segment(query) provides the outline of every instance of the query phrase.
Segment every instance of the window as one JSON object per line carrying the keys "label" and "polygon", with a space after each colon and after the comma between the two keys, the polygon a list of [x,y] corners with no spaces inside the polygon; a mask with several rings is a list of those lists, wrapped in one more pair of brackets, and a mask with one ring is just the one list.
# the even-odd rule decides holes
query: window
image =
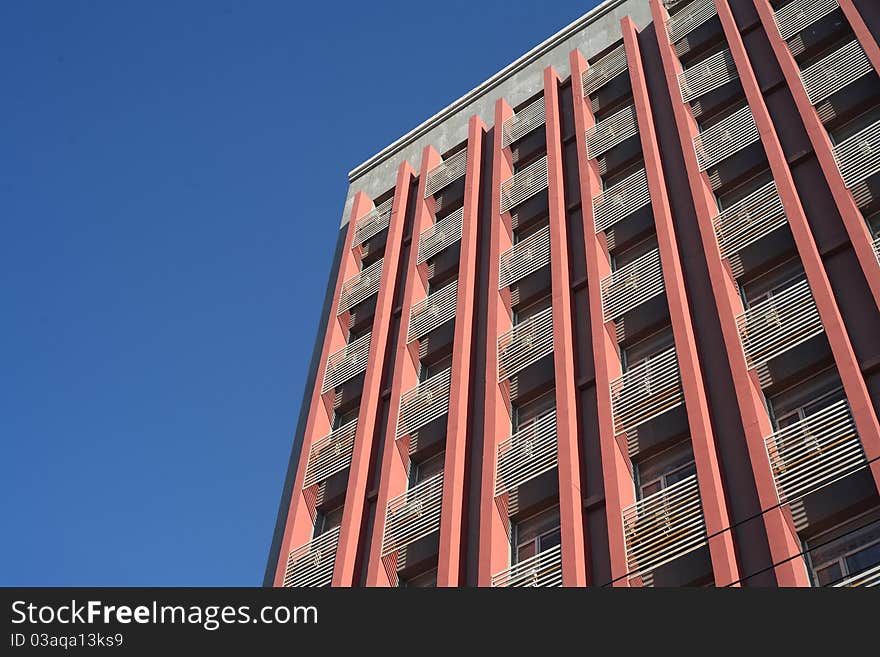
{"label": "window", "polygon": [[429,364],[423,361],[419,361],[419,382],[423,382],[435,375],[451,367],[452,361],[452,356],[450,355],[434,363]]}
{"label": "window", "polygon": [[316,511],[315,517],[313,538],[315,538],[341,525],[344,506],[340,506],[336,508],[325,512],[320,511]]}
{"label": "window", "polygon": [[372,325],[368,325],[358,330],[349,329],[348,335],[347,344],[351,344],[356,340],[370,333],[372,329]]}
{"label": "window", "polygon": [[552,297],[550,294],[532,303],[527,306],[514,308],[512,318],[512,325],[516,326],[525,322],[539,313],[551,307],[552,303]]}
{"label": "window", "polygon": [[835,369],[832,368],[824,371],[797,385],[781,392],[768,400],[770,413],[777,430],[790,426],[826,408],[837,401],[846,398]]}
{"label": "window", "polygon": [[528,402],[513,406],[511,415],[512,425],[512,432],[517,432],[526,425],[540,417],[555,407],[555,391],[552,390]]}
{"label": "window", "polygon": [[339,429],[357,418],[359,414],[359,409],[355,407],[355,409],[342,413],[335,411],[333,416],[332,427],[333,430]]}
{"label": "window", "polygon": [[794,258],[786,262],[742,285],[740,290],[744,308],[750,308],[779,294],[804,278],[804,271],[799,259]]}
{"label": "window", "polygon": [[816,586],[828,586],[862,573],[880,564],[880,514],[876,510],[832,529],[807,541],[813,579]]}
{"label": "window", "polygon": [[409,474],[409,487],[411,488],[433,476],[443,471],[445,460],[445,452],[440,453],[421,462],[416,462],[410,459]]}
{"label": "window", "polygon": [[436,568],[406,579],[402,578],[399,578],[399,587],[409,587],[422,588],[437,587],[437,571]]}
{"label": "window", "polygon": [[662,329],[627,347],[621,349],[620,355],[622,368],[624,372],[632,369],[642,364],[650,357],[654,356],[663,352],[674,345],[674,337],[672,331],[671,326],[667,326]]}
{"label": "window", "polygon": [[661,491],[679,482],[696,473],[696,469],[691,445],[689,441],[685,441],[669,449],[636,465],[636,482],[639,500],[648,496]]}
{"label": "window", "polygon": [[550,549],[560,544],[560,531],[559,508],[555,507],[513,525],[511,535],[513,539],[512,550],[512,563],[517,563]]}
{"label": "window", "polygon": [[624,250],[612,254],[610,263],[612,271],[616,271],[622,268],[651,251],[658,248],[657,236],[653,233],[651,236],[636,244]]}

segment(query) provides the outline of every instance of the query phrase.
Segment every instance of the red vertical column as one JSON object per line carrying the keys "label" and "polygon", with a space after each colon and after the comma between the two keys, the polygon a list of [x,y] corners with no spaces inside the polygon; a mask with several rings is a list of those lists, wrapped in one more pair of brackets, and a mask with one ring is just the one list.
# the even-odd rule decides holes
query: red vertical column
{"label": "red vertical column", "polygon": [[743,419],[743,426],[762,512],[761,516],[766,530],[777,582],[782,586],[808,586],[809,582],[802,559],[798,558],[800,546],[788,508],[780,508],[763,440],[772,430],[760,387],[750,374],[745,363],[735,317],[744,310],[729,265],[721,259],[711,221],[718,211],[711,185],[705,172],[700,171],[693,145],[693,139],[699,133],[696,122],[678,93],[678,74],[683,70],[665,30],[666,13],[658,0],[650,0],[653,19],[657,30],[658,43],[690,185],[717,311],[736,393],[736,401]]}
{"label": "red vertical column", "polygon": [[[780,36],[769,0],[755,0],[755,5],[769,40],[795,102],[799,113],[827,182],[875,301],[880,307],[880,265],[874,252],[871,234],[854,197],[844,182],[834,156],[831,140],[808,96],[801,80],[799,68],[786,43]],[[880,64],[880,50],[875,65]]]}
{"label": "red vertical column", "polygon": [[585,136],[587,130],[593,126],[594,119],[589,107],[589,99],[583,97],[581,81],[588,65],[582,54],[575,49],[570,55],[573,101],[586,255],[587,281],[596,387],[599,437],[605,497],[612,580],[616,586],[628,586],[626,548],[621,511],[635,502],[635,490],[631,475],[627,448],[616,440],[613,430],[610,382],[622,374],[618,353],[616,333],[603,322],[603,314],[600,281],[610,274],[610,264],[603,234],[596,234],[592,200],[603,189],[595,160],[589,160]]}
{"label": "red vertical column", "polygon": [[666,291],[696,467],[716,586],[725,586],[738,580],[739,576],[719,463],[692,323],[664,173],[635,25],[628,16],[621,23],[639,129]]}
{"label": "red vertical column", "polygon": [[396,286],[410,186],[414,172],[410,165],[405,162],[399,167],[384,259],[382,280],[378,293],[373,324],[370,351],[363,386],[351,465],[349,475],[332,586],[355,586],[355,568],[358,546],[363,522],[372,444],[375,434],[381,391],[383,368]]}
{"label": "red vertical column", "polygon": [[[471,391],[471,367],[474,343],[473,333],[477,276],[477,251],[482,145],[486,127],[477,115],[470,118],[468,131],[467,156],[455,323],[453,347],[451,381],[446,440],[437,581],[438,586],[458,586],[461,582],[464,512],[465,470],[468,440],[468,410]],[[418,241],[415,234],[412,241]]]}
{"label": "red vertical column", "polygon": [[491,213],[487,223],[490,242],[489,255],[486,362],[485,367],[485,403],[480,501],[480,527],[478,581],[479,586],[490,586],[492,575],[508,567],[509,562],[508,521],[506,512],[495,506],[496,457],[499,444],[510,435],[511,420],[508,406],[498,381],[497,337],[512,327],[509,312],[509,289],[499,290],[499,256],[513,245],[509,213],[500,213],[500,184],[514,174],[510,150],[502,148],[502,127],[505,121],[513,115],[512,109],[504,99],[496,101],[493,134],[493,156]]}
{"label": "red vertical column", "polygon": [[[312,534],[315,509],[303,494],[303,486],[310,450],[313,443],[330,432],[332,420],[321,392],[322,383],[329,356],[343,348],[346,343],[346,328],[337,318],[340,296],[343,283],[357,274],[359,270],[358,252],[351,247],[357,222],[374,208],[373,203],[364,193],[358,192],[355,196],[345,239],[339,272],[330,310],[330,318],[322,349],[318,374],[311,400],[292,497],[274,581],[275,587],[282,584],[288,555],[291,550],[308,542]],[[399,172],[389,227],[388,245],[385,258],[383,282],[377,300],[375,317],[380,318],[383,299],[387,300],[387,312],[381,321],[374,320],[370,354],[363,394],[367,395],[369,374],[381,364],[387,335],[387,318],[390,314],[390,299],[393,295],[394,276],[397,266],[411,171],[408,167],[402,166]],[[375,404],[368,406],[361,402],[355,446],[362,445],[372,439],[372,432],[367,430],[370,423],[375,421]],[[356,545],[357,537],[346,536],[342,529],[335,565],[334,582],[343,569],[341,557],[344,544],[350,548],[352,539]],[[350,495],[346,495],[343,524],[345,528],[345,517],[357,513]],[[357,448],[351,465],[351,477],[355,476]]]}
{"label": "red vertical column", "polygon": [[427,280],[416,264],[419,239],[419,235],[432,224],[433,198],[425,199],[425,188],[427,173],[442,161],[440,154],[431,146],[426,146],[423,152],[419,177],[418,191],[403,292],[400,326],[395,351],[394,367],[389,405],[389,413],[383,451],[377,503],[370,550],[368,555],[367,586],[396,586],[396,578],[384,565],[381,556],[383,535],[385,530],[387,503],[395,496],[407,488],[408,461],[398,448],[396,437],[401,396],[418,384],[418,363],[409,350],[407,343],[412,306],[427,295]]}
{"label": "red vertical column", "polygon": [[851,26],[860,44],[871,62],[874,69],[880,72],[880,48],[875,37],[868,27],[852,0],[838,0],[838,3]]}
{"label": "red vertical column", "polygon": [[548,173],[548,185],[553,321],[553,334],[558,454],[558,475],[563,581],[563,586],[586,586],[586,568],[580,469],[580,434],[577,418],[577,392],[575,378],[575,360],[566,208],[564,192],[561,123],[559,104],[559,78],[552,66],[544,70],[544,87]]}
{"label": "red vertical column", "polygon": [[[870,396],[848,335],[826,272],[793,180],[788,164],[733,15],[726,0],[715,0],[721,22],[747,98],[759,130],[770,168],[775,179],[794,239],[851,409],[854,420],[868,459],[880,458],[880,424],[874,411]],[[873,460],[871,467],[876,483],[880,489],[880,461]]]}

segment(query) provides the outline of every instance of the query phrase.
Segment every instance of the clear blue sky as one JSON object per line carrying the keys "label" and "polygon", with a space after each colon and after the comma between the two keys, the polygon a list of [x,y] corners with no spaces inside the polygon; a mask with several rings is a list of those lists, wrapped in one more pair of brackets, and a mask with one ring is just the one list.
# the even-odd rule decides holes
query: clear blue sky
{"label": "clear blue sky", "polygon": [[370,2],[84,2],[0,2],[0,425],[0,585],[260,585],[265,565],[350,169],[596,4],[593,0],[578,2],[452,0],[444,4],[394,1]]}

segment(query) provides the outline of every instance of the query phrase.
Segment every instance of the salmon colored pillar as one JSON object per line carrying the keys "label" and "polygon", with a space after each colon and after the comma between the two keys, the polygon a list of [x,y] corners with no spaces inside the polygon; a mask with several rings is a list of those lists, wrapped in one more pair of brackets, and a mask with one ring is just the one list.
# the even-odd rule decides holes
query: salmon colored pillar
{"label": "salmon colored pillar", "polygon": [[838,0],[839,6],[850,24],[855,35],[875,70],[880,74],[880,48],[877,41],[865,22],[852,0]]}
{"label": "salmon colored pillar", "polygon": [[574,339],[568,243],[568,229],[564,189],[561,126],[559,103],[559,78],[553,67],[547,67],[544,72],[545,121],[548,171],[548,191],[550,235],[554,365],[556,404],[559,496],[561,527],[562,573],[563,586],[584,587],[587,582],[580,459],[581,436],[577,416],[577,392],[574,367],[577,360],[574,348]]}
{"label": "salmon colored pillar", "polygon": [[594,363],[600,449],[603,476],[612,580],[615,586],[627,586],[629,583],[622,510],[635,502],[635,488],[630,472],[630,463],[627,448],[616,440],[613,428],[610,382],[622,374],[614,326],[604,323],[600,281],[612,272],[604,235],[596,233],[592,199],[603,190],[596,161],[588,158],[585,134],[595,123],[589,99],[583,96],[581,80],[589,65],[578,49],[570,53],[573,101],[584,234],[586,253],[587,281]]}
{"label": "salmon colored pillar", "polygon": [[801,550],[789,509],[780,507],[763,439],[773,431],[764,405],[763,394],[756,380],[750,375],[744,357],[735,318],[744,310],[729,264],[721,259],[711,220],[718,214],[718,208],[707,173],[700,171],[693,145],[693,139],[699,133],[696,122],[678,93],[678,76],[682,68],[665,29],[667,13],[658,0],[650,0],[664,70],[685,163],[712,288],[736,394],[736,402],[743,420],[743,427],[762,512],[761,517],[765,527],[777,582],[781,586],[809,586],[805,563],[798,555]]}
{"label": "salmon colored pillar", "polygon": [[[792,94],[799,113],[833,197],[835,203],[876,303],[880,306],[880,265],[873,249],[873,239],[856,201],[844,182],[834,156],[831,140],[818,114],[809,99],[801,81],[799,67],[786,43],[781,37],[776,26],[773,10],[768,0],[755,0],[755,5],[769,40]],[[877,60],[872,60],[876,68],[880,60],[880,52]],[[877,44],[871,40],[875,50]]]}
{"label": "salmon colored pillar", "polygon": [[473,332],[477,278],[477,248],[482,150],[486,126],[476,114],[469,120],[462,228],[452,362],[451,385],[448,414],[438,562],[437,586],[458,586],[463,583],[462,572],[462,553],[465,516],[466,460],[468,448],[468,412],[471,393],[471,376],[474,342]]}
{"label": "salmon colored pillar", "polygon": [[715,0],[721,22],[747,98],[753,113],[796,245],[851,409],[854,421],[871,467],[875,482],[880,490],[880,461],[871,459],[880,459],[880,426],[865,382],[831,286],[794,183],[793,177],[752,67],[746,49],[727,0]]}
{"label": "salmon colored pillar", "polygon": [[486,363],[485,368],[485,403],[480,501],[480,524],[478,562],[478,586],[490,586],[493,575],[509,567],[510,546],[508,536],[508,518],[505,511],[496,506],[495,491],[497,452],[499,444],[510,436],[511,421],[508,401],[498,380],[497,337],[511,328],[509,289],[499,290],[499,255],[512,247],[511,217],[509,212],[501,214],[500,184],[514,174],[510,148],[502,148],[502,127],[505,121],[513,115],[512,109],[504,99],[496,101],[493,134],[493,155],[491,211],[486,228],[490,240],[489,253]]}
{"label": "salmon colored pillar", "polygon": [[726,586],[739,580],[739,573],[722,482],[722,478],[696,344],[665,178],[635,25],[629,17],[622,19],[622,29],[639,129],[669,309],[697,472],[701,498],[716,586]]}
{"label": "salmon colored pillar", "polygon": [[[373,385],[378,396],[378,375],[370,379],[370,373],[380,369],[387,340],[387,326],[399,254],[412,168],[405,164],[399,169],[392,208],[383,271],[383,280],[378,293],[369,358],[358,420],[355,446],[334,569],[334,584],[352,585],[352,568],[346,568],[347,556],[354,558],[364,501],[358,502],[356,492],[359,487],[351,481],[358,476],[358,469],[368,467],[369,443],[372,439],[376,404],[365,404],[364,399]],[[311,445],[331,431],[332,418],[321,390],[329,356],[346,347],[347,325],[337,317],[342,284],[359,273],[360,250],[351,247],[357,223],[374,208],[372,200],[361,191],[355,195],[344,244],[339,272],[330,309],[330,319],[322,348],[320,364],[310,405],[299,462],[274,581],[275,586],[282,586],[288,553],[309,541],[312,535],[315,509],[310,497],[304,494],[303,486]],[[359,447],[367,452],[367,456],[359,455]]]}
{"label": "salmon colored pillar", "polygon": [[412,307],[426,297],[428,285],[424,270],[416,265],[419,239],[419,235],[433,223],[433,198],[424,199],[427,173],[442,162],[440,154],[431,146],[426,146],[423,152],[419,177],[418,192],[403,293],[400,326],[395,351],[388,419],[383,451],[377,503],[367,570],[366,586],[397,586],[395,564],[384,563],[381,556],[383,536],[386,524],[387,505],[390,500],[407,489],[408,481],[408,456],[402,453],[396,439],[401,397],[418,384],[418,361],[409,348],[407,342]]}

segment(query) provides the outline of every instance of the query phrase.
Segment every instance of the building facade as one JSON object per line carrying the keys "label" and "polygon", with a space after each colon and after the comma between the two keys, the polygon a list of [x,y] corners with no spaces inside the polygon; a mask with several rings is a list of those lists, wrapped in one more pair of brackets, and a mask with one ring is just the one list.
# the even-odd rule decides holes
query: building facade
{"label": "building facade", "polygon": [[608,0],[350,173],[350,190],[265,579],[268,586],[858,586],[880,584],[880,78],[880,4],[872,0]]}

